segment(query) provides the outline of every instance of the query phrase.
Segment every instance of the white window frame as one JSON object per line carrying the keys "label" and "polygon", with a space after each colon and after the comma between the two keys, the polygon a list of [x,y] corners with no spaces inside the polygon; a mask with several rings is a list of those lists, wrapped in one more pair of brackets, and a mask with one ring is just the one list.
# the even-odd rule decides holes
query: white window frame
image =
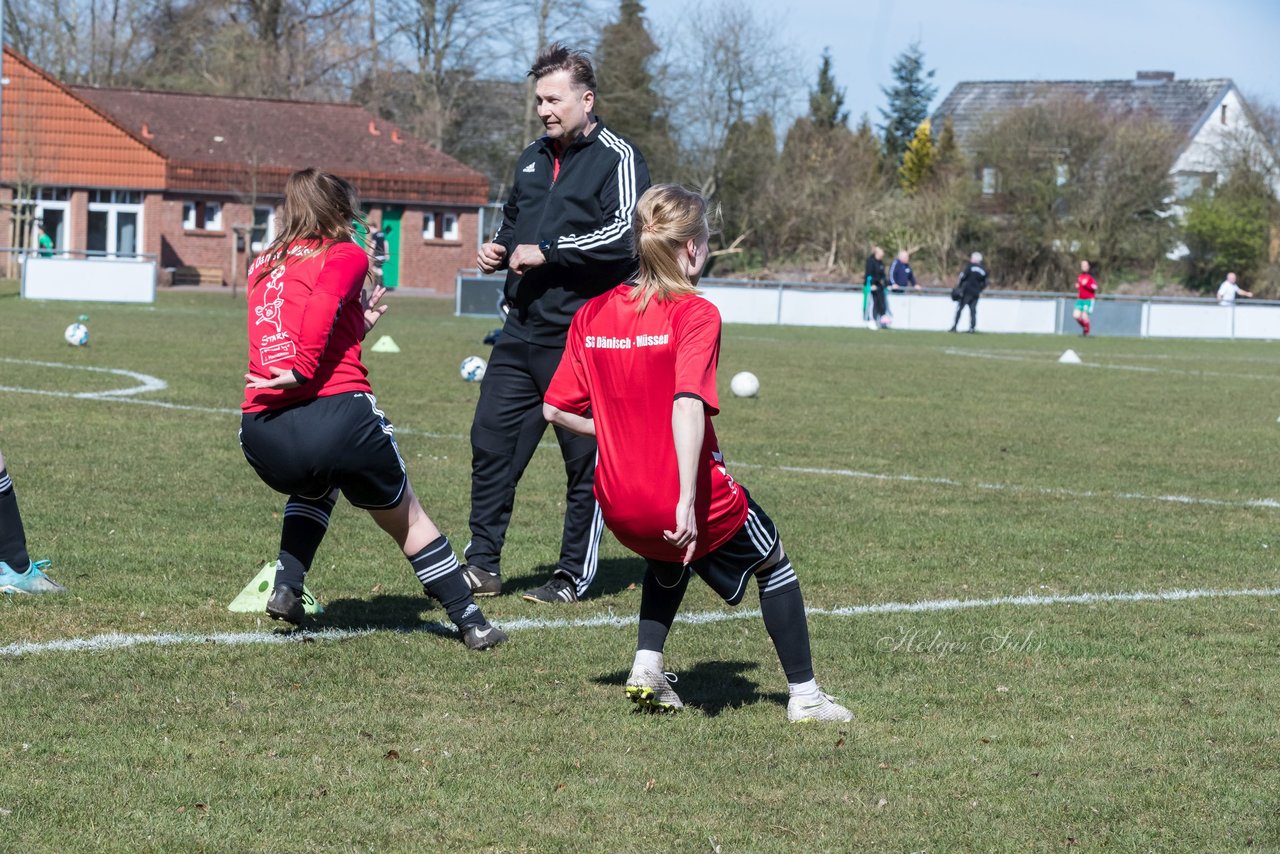
{"label": "white window frame", "polygon": [[994,196],[999,190],[999,170],[995,167],[987,166],[981,168],[981,191],[983,196]]}
{"label": "white window frame", "polygon": [[[93,256],[125,260],[142,260],[144,241],[144,220],[142,199],[143,195],[141,191],[111,190],[90,190],[89,213],[107,213],[106,237],[107,241],[105,256]],[[122,256],[118,254],[118,216],[123,213],[132,213],[136,215],[135,224],[135,248],[133,254]]]}
{"label": "white window frame", "polygon": [[219,201],[199,200],[188,200],[183,203],[183,227],[185,231],[201,231],[222,232],[222,215],[223,203]]}
{"label": "white window frame", "polygon": [[266,229],[262,241],[253,240],[249,249],[254,253],[260,253],[268,247],[276,236],[276,207],[272,205],[256,205],[253,210],[253,218],[250,224],[250,237],[256,223],[257,213],[267,211]]}
{"label": "white window frame", "polygon": [[455,213],[443,213],[441,219],[441,240],[456,241],[460,239],[460,217]]}
{"label": "white window frame", "polygon": [[423,212],[423,227],[422,232],[424,240],[436,240],[436,217],[435,212]]}

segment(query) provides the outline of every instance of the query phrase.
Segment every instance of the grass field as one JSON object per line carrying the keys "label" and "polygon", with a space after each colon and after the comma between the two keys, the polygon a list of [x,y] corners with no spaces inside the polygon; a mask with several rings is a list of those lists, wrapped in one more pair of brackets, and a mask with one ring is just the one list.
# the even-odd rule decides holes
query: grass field
{"label": "grass field", "polygon": [[[308,584],[329,609],[315,629],[371,631],[271,644],[273,624],[225,607],[277,545],[282,499],[257,481],[235,441],[244,359],[244,304],[225,294],[160,294],[155,307],[29,303],[0,290],[0,445],[16,484],[34,557],[48,557],[70,596],[0,599],[0,849],[16,851],[408,851],[731,851],[1280,850],[1280,484],[1276,483],[1280,366],[1277,344],[997,336],[729,326],[723,337],[719,434],[732,471],[777,520],[804,586],[819,681],[858,715],[840,728],[787,725],[784,681],[750,594],[736,613],[695,582],[684,612],[723,619],[676,625],[666,659],[689,710],[675,718],[634,715],[621,690],[632,653],[642,565],[606,535],[599,579],[586,601],[558,609],[503,596],[484,605],[513,638],[491,654],[470,654],[447,632],[390,540],[361,512],[340,503]],[[391,334],[403,352],[365,357],[427,510],[460,549],[468,537],[469,425],[478,389],[456,375],[494,321],[454,318],[447,303],[398,297],[376,334]],[[542,583],[558,551],[563,473],[556,450],[539,451],[522,485],[503,566],[515,594]],[[132,387],[138,380],[85,368],[123,369],[160,378],[168,387],[111,399],[69,396]],[[52,649],[52,641],[163,636],[125,648]],[[759,399],[730,399],[727,378],[744,369],[761,377]],[[60,333],[81,311],[90,314],[91,346],[68,348]],[[1215,594],[1157,599],[1089,598],[1175,591]],[[1066,346],[1081,352],[1085,366],[1056,364]]]}

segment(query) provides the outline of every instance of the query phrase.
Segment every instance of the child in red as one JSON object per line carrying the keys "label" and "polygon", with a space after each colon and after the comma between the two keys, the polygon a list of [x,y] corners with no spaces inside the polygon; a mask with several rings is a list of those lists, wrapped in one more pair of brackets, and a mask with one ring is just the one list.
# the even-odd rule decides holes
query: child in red
{"label": "child in red", "polygon": [[1094,308],[1095,299],[1098,288],[1098,283],[1090,273],[1091,265],[1088,260],[1082,260],[1080,264],[1081,271],[1077,278],[1078,298],[1073,312],[1073,316],[1083,329],[1082,335],[1087,337],[1091,330],[1090,318]]}
{"label": "child in red", "polygon": [[819,689],[813,673],[807,624],[799,583],[772,521],[727,471],[710,417],[719,412],[716,379],[721,324],[718,310],[695,290],[709,251],[706,204],[702,197],[674,185],[658,185],[639,200],[633,228],[639,271],[634,280],[587,302],[572,319],[564,355],[544,398],[544,416],[552,423],[597,440],[599,450],[594,489],[604,519],[619,541],[648,560],[640,609],[637,651],[625,692],[641,708],[674,712],[684,706],[664,675],[663,647],[692,572],[700,575],[730,606],[739,604],[753,575],[759,588],[762,615],[790,685],[789,721],[849,721],[852,714]]}

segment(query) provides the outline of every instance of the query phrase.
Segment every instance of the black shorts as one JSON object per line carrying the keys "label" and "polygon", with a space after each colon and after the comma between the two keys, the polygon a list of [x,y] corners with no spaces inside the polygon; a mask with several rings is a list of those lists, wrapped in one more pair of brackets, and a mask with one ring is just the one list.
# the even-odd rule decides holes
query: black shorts
{"label": "black shorts", "polygon": [[358,392],[322,397],[277,410],[243,413],[239,440],[246,458],[266,485],[287,495],[318,499],[337,487],[354,506],[374,510],[397,507],[406,491],[407,475],[394,438],[394,429],[379,409],[373,394]]}
{"label": "black shorts", "polygon": [[[688,567],[699,576],[729,605],[738,605],[744,596],[748,580],[761,566],[775,564],[781,553],[781,544],[776,526],[771,518],[754,501],[747,493],[748,515],[743,525],[733,537],[717,549],[693,561]],[[687,568],[678,563],[648,560],[658,583],[665,587],[674,587]]]}

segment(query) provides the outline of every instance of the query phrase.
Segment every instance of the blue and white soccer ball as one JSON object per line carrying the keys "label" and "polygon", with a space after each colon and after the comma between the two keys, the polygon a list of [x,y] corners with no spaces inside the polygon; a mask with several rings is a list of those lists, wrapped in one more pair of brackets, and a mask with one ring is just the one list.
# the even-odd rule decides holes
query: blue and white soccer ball
{"label": "blue and white soccer ball", "polygon": [[88,328],[84,323],[76,322],[68,326],[64,332],[64,338],[71,346],[85,346],[89,341],[89,332]]}
{"label": "blue and white soccer ball", "polygon": [[472,355],[467,357],[461,362],[459,370],[461,378],[468,382],[478,382],[483,379],[487,366],[486,361],[481,357]]}

